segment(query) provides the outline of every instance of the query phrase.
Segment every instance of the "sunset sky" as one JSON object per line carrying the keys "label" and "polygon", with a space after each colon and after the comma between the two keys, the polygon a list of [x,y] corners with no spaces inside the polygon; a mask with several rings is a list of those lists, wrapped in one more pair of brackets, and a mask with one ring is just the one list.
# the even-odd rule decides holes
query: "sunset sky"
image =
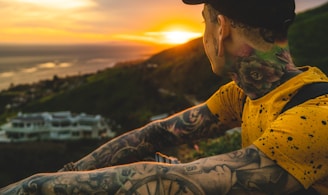
{"label": "sunset sky", "polygon": [[[163,44],[183,42],[191,38],[200,37],[203,31],[203,20],[201,16],[202,5],[192,6],[183,4],[181,0],[164,0],[162,1],[154,0],[54,0],[0,0],[1,11],[0,14],[0,44],[9,43],[88,43],[111,42],[139,42]],[[328,0],[296,0],[297,12],[303,11],[310,8],[315,7],[328,1]]]}

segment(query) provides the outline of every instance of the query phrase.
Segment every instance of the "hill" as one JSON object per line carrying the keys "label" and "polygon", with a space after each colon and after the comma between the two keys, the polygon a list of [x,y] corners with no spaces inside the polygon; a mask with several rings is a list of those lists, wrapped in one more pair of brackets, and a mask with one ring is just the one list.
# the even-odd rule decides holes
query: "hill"
{"label": "hill", "polygon": [[328,49],[328,36],[327,38],[328,30],[328,3],[327,3],[319,7],[305,12],[297,15],[295,22],[291,27],[289,32],[290,48],[294,58],[296,65],[308,65],[317,66],[327,74],[328,74],[328,57],[327,53]]}

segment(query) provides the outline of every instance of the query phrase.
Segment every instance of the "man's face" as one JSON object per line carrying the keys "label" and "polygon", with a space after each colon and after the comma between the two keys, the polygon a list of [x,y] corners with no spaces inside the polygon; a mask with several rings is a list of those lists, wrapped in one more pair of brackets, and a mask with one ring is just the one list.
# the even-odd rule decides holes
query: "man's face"
{"label": "man's face", "polygon": [[223,73],[224,65],[225,64],[225,60],[224,56],[219,57],[219,30],[220,26],[217,20],[217,14],[215,10],[209,5],[205,4],[202,13],[204,19],[205,25],[205,29],[203,38],[203,42],[206,54],[208,57],[211,64],[212,70],[215,74],[220,75],[224,74]]}

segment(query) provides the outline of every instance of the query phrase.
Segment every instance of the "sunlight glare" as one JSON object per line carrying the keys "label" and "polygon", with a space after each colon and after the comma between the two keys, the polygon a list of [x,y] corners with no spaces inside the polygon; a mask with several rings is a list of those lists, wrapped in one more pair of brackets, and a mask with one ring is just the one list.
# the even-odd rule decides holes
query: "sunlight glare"
{"label": "sunlight glare", "polygon": [[201,36],[201,33],[197,33],[181,31],[170,31],[168,32],[163,32],[164,42],[171,44],[180,44],[185,43],[191,40],[192,39],[196,38]]}
{"label": "sunlight glare", "polygon": [[119,34],[112,36],[116,39],[120,39],[134,41],[139,41],[148,42],[167,45],[167,44],[172,45],[176,45],[185,43],[193,39],[194,39],[198,38],[202,36],[202,33],[186,31],[174,30],[170,31],[150,32],[149,32],[138,34]]}

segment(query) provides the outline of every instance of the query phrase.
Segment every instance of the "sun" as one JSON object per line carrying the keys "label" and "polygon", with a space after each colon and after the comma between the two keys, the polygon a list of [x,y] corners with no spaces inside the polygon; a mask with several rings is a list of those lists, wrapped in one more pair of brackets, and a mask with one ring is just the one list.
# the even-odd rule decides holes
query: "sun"
{"label": "sun", "polygon": [[192,39],[197,38],[201,36],[201,33],[190,32],[184,31],[168,31],[166,32],[162,32],[163,38],[163,42],[170,44],[182,44],[187,42],[191,40]]}
{"label": "sun", "polygon": [[146,32],[145,33],[137,34],[118,34],[114,36],[115,38],[120,39],[136,41],[148,42],[157,44],[172,45],[177,45],[185,43],[193,39],[194,39],[198,38],[202,36],[202,33],[196,32],[187,31],[179,30],[171,30],[167,31],[168,30],[164,31]]}

